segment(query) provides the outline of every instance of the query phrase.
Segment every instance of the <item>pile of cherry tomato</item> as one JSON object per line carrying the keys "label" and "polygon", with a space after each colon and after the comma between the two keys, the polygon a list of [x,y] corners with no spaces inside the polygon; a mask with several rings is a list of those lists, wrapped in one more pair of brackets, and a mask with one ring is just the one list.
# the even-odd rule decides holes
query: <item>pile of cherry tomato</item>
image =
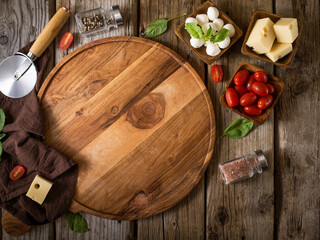
{"label": "pile of cherry tomato", "polygon": [[258,71],[250,75],[247,70],[240,70],[235,76],[233,80],[235,85],[234,88],[228,88],[225,94],[227,104],[231,107],[235,107],[239,105],[239,104],[243,107],[245,112],[250,115],[261,115],[263,110],[267,108],[272,104],[273,100],[274,87],[268,82],[268,77],[266,73],[262,71]]}

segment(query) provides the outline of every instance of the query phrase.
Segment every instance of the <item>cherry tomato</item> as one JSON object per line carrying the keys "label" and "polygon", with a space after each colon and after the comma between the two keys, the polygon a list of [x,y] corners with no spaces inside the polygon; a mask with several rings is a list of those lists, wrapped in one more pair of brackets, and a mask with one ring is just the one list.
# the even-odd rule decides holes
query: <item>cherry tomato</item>
{"label": "cherry tomato", "polygon": [[250,115],[261,115],[262,111],[262,110],[257,107],[257,105],[248,105],[250,106],[245,106],[244,109],[245,112]]}
{"label": "cherry tomato", "polygon": [[231,107],[234,107],[239,105],[239,96],[237,92],[232,88],[228,88],[225,95],[227,104]]}
{"label": "cherry tomato", "polygon": [[243,85],[238,85],[240,86],[235,86],[234,89],[236,90],[240,97],[245,94],[247,93],[246,87]]}
{"label": "cherry tomato", "polygon": [[253,83],[252,87],[252,91],[258,95],[261,96],[267,96],[269,92],[268,87],[264,83],[256,81],[256,82]]}
{"label": "cherry tomato", "polygon": [[255,81],[254,76],[252,75],[250,75],[248,80],[246,84],[246,87],[247,91],[252,91],[252,85]]}
{"label": "cherry tomato", "polygon": [[254,76],[255,80],[259,81],[260,82],[266,83],[268,79],[268,77],[266,73],[262,71],[258,71],[254,73]]}
{"label": "cherry tomato", "polygon": [[263,110],[264,109],[265,109],[270,106],[273,101],[273,99],[272,95],[268,95],[260,98],[259,99],[257,103],[258,108]]}
{"label": "cherry tomato", "polygon": [[60,48],[63,50],[67,50],[65,49],[69,48],[73,41],[73,36],[70,32],[66,32],[63,36],[60,42]]}
{"label": "cherry tomato", "polygon": [[242,85],[247,81],[249,74],[250,73],[246,70],[242,70],[240,71],[235,75],[234,80],[235,85]]}
{"label": "cherry tomato", "polygon": [[257,100],[257,95],[255,93],[251,92],[244,94],[240,99],[240,103],[242,106],[246,106],[251,105]]}
{"label": "cherry tomato", "polygon": [[15,167],[11,170],[11,171],[9,175],[10,179],[15,181],[16,180],[20,179],[24,174],[25,172],[25,168],[23,166],[19,165]]}
{"label": "cherry tomato", "polygon": [[265,84],[267,85],[269,92],[269,94],[273,94],[274,93],[274,89],[273,85],[272,85],[268,83]]}
{"label": "cherry tomato", "polygon": [[213,81],[219,83],[217,82],[221,82],[223,78],[223,73],[222,69],[220,65],[213,65],[211,69],[211,73]]}

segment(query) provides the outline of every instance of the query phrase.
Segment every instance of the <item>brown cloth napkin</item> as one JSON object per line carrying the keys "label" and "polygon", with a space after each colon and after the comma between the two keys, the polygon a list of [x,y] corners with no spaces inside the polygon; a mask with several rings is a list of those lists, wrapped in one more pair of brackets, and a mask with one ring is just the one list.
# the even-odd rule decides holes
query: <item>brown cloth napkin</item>
{"label": "brown cloth napkin", "polygon": [[[31,225],[35,225],[53,221],[58,217],[68,211],[74,192],[77,176],[77,165],[72,161],[54,149],[41,142],[44,138],[44,122],[38,100],[36,95],[42,83],[43,74],[50,57],[48,49],[36,62],[38,73],[38,80],[35,89],[28,95],[19,99],[12,99],[0,93],[0,106],[4,111],[6,115],[6,124],[3,130],[7,135],[3,143],[3,148],[4,152],[0,164],[0,206],[26,224]],[[26,194],[34,178],[37,174],[54,183],[43,204],[41,206],[26,196]],[[21,165],[26,168],[26,172],[22,178],[16,181],[12,181],[9,177],[10,172],[16,165]],[[26,54],[32,43],[19,51]]]}

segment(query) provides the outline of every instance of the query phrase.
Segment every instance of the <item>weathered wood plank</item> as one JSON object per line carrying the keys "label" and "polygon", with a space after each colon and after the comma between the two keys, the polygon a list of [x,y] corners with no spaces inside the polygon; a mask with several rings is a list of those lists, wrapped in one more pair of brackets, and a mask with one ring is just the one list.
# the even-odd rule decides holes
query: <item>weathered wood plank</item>
{"label": "weathered wood plank", "polygon": [[[273,239],[273,233],[274,208],[273,203],[273,185],[274,125],[273,111],[267,120],[262,126],[256,126],[254,130],[247,136],[238,140],[225,137],[220,140],[217,140],[212,161],[207,172],[207,224],[206,235],[207,239]],[[224,71],[224,79],[222,83],[213,83],[210,71],[212,66],[208,66],[208,86],[212,99],[216,114],[217,136],[221,136],[225,128],[234,120],[240,118],[240,116],[223,108],[219,102],[219,98],[233,73],[241,62],[246,60],[264,69],[268,72],[272,73],[273,66],[255,59],[246,57],[240,54],[240,49],[243,39],[242,37],[231,49],[216,62],[216,64],[221,64]],[[244,181],[228,186],[224,185],[218,170],[218,163],[244,155],[259,149],[264,151],[269,164],[269,171]],[[220,0],[215,2],[245,33],[249,23],[252,12],[256,9],[263,9],[268,11],[272,11],[272,1],[234,1]]]}
{"label": "weathered wood plank", "polygon": [[320,235],[319,229],[320,225],[319,221],[320,197],[320,164],[319,160],[320,144],[319,138],[320,132],[320,99],[319,95],[320,87],[320,71],[319,67],[320,63],[319,58],[320,53],[318,41],[320,36],[319,17],[319,1],[314,0],[302,1],[281,1],[277,0],[275,3],[275,9],[277,14],[287,17],[295,17],[302,21],[304,26],[297,53],[291,68],[287,70],[280,68],[276,68],[276,74],[285,81],[286,84],[283,95],[277,106],[276,119],[276,160],[275,171],[276,175],[275,179],[276,185],[276,203],[275,207],[276,211],[276,235],[278,239],[319,239]]}
{"label": "weathered wood plank", "polygon": [[[126,35],[136,35],[137,31],[137,0],[125,1],[127,0],[115,1],[100,0],[92,1],[58,0],[56,2],[56,10],[62,6],[68,7],[72,13],[70,19],[62,29],[55,42],[55,62],[58,63],[64,56],[81,46],[89,42],[106,37]],[[125,221],[119,222],[95,217],[85,213],[83,213],[84,218],[86,219],[91,230],[90,232],[80,235],[69,230],[63,217],[57,220],[56,221],[56,239],[133,239],[133,222]],[[104,7],[107,11],[113,4],[119,4],[122,13],[124,18],[124,25],[117,29],[90,37],[82,36],[76,28],[75,18],[74,17],[75,13],[100,7]],[[64,51],[59,48],[59,42],[63,34],[68,31],[74,34],[74,41],[70,48]],[[87,63],[91,65],[95,63]]]}
{"label": "weathered wood plank", "polygon": [[[202,180],[194,190],[180,203],[171,209],[157,216],[141,220],[138,221],[138,239],[199,239],[204,238],[204,225],[205,218],[204,213],[205,209],[204,200],[204,180]],[[140,34],[142,37],[146,28],[151,21],[158,18],[165,18],[167,19],[181,14],[185,12],[189,14],[195,10],[201,3],[201,0],[193,1],[181,1],[183,0],[167,2],[163,0],[155,1],[140,0],[140,24],[139,28]],[[187,17],[183,17],[169,23],[167,32],[160,36],[153,38],[152,40],[159,42],[172,49],[189,61],[189,62],[203,79],[205,78],[205,72],[204,63],[185,45],[175,36],[174,31],[183,20]]]}
{"label": "weathered wood plank", "polygon": [[[53,14],[50,10],[50,6],[52,5],[52,0],[48,1],[43,0],[27,1],[8,1],[1,1],[0,14],[0,62],[7,57],[12,55],[31,41],[35,40],[50,19]],[[34,227],[28,233],[23,236],[18,238],[14,238],[10,236],[4,231],[0,235],[0,239],[52,239],[54,234],[49,231],[53,224],[45,224],[45,225]],[[51,60],[48,64],[48,69],[51,69],[53,65]],[[52,45],[51,48],[51,54],[52,52]]]}

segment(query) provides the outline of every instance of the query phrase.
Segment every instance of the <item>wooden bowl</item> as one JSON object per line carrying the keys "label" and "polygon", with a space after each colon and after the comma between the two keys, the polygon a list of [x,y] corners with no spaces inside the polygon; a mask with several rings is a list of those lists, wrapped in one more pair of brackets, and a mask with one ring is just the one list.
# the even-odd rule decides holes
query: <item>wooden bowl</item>
{"label": "wooden bowl", "polygon": [[273,101],[271,105],[269,107],[262,111],[262,114],[258,116],[249,115],[246,113],[241,105],[232,108],[232,107],[228,106],[225,99],[225,93],[228,88],[231,87],[233,88],[235,85],[233,80],[236,73],[240,71],[241,70],[245,70],[249,71],[250,75],[257,71],[264,71],[264,70],[258,67],[247,62],[242,62],[237,69],[231,78],[224,92],[220,98],[220,101],[223,106],[228,109],[248,119],[256,124],[260,125],[261,124],[265,121],[274,107],[282,93],[284,88],[284,82],[278,78],[273,75],[269,74],[268,75],[268,83],[272,84],[274,86],[275,92],[271,95],[273,95]]}
{"label": "wooden bowl", "polygon": [[275,24],[281,17],[281,16],[268,12],[261,10],[255,10],[252,15],[250,23],[245,36],[244,41],[241,48],[241,52],[245,55],[252,57],[254,57],[281,67],[288,68],[290,67],[292,63],[297,50],[298,45],[301,35],[303,26],[298,20],[298,29],[299,33],[298,36],[292,44],[293,49],[291,53],[280,59],[276,62],[274,62],[268,58],[268,57],[263,54],[258,54],[254,52],[251,48],[246,45],[246,43],[248,39],[252,29],[256,21],[259,19],[269,17]]}
{"label": "wooden bowl", "polygon": [[226,48],[221,50],[220,54],[216,56],[211,56],[207,55],[206,50],[206,49],[203,45],[202,47],[197,49],[192,47],[190,43],[190,38],[191,38],[189,34],[186,30],[184,26],[185,22],[181,23],[175,31],[175,34],[197,54],[203,61],[209,65],[213,63],[215,61],[229,49],[242,35],[243,34],[241,29],[215,4],[209,1],[206,1],[201,5],[191,14],[187,17],[196,17],[197,14],[206,14],[209,7],[216,7],[219,11],[219,17],[223,20],[225,24],[229,23],[233,25],[235,29],[235,34],[231,39],[230,45]]}

